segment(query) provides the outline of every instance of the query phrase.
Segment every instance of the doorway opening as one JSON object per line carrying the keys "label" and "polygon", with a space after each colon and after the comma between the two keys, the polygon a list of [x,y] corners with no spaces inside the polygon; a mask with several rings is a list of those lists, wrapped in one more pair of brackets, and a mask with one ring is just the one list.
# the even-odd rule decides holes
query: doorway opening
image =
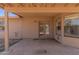
{"label": "doorway opening", "polygon": [[49,22],[40,22],[39,25],[39,37],[44,39],[49,37],[50,32],[49,29],[50,25],[49,27]]}

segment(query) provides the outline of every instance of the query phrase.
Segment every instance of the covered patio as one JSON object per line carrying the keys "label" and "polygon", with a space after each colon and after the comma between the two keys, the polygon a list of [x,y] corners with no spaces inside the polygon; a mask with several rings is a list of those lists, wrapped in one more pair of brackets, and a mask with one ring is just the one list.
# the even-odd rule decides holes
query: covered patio
{"label": "covered patio", "polygon": [[[35,51],[41,49],[39,50],[43,49],[42,53],[43,52],[49,54],[79,54],[79,49],[76,49],[79,48],[79,41],[78,37],[72,37],[72,34],[71,36],[67,35],[68,33],[68,31],[65,31],[67,32],[65,36],[65,32],[64,29],[65,24],[64,20],[67,19],[76,19],[72,17],[74,16],[72,15],[76,15],[78,19],[79,13],[78,15],[79,11],[79,4],[75,4],[71,3],[72,4],[57,3],[59,4],[55,3],[56,4],[48,3],[30,3],[24,4],[20,3],[14,4],[4,3],[6,4],[0,4],[0,7],[4,9],[5,11],[4,15],[6,16],[3,17],[5,24],[4,22],[5,26],[4,24],[5,27],[3,41],[4,48],[4,52],[9,52],[9,54],[42,54],[38,52],[40,51],[36,52],[34,52],[34,53],[30,51]],[[24,39],[13,46],[10,47],[10,39]],[[19,17],[15,18],[9,18],[8,13],[11,12],[17,15]],[[69,27],[68,26],[68,30],[70,30],[71,31]],[[55,52],[55,49],[59,49],[57,50]],[[77,47],[75,48],[71,48],[73,47]],[[71,25],[66,25],[69,26]],[[68,53],[71,52],[73,53]],[[70,45],[71,47],[69,47]]]}
{"label": "covered patio", "polygon": [[54,40],[36,40],[28,39],[24,39],[22,40],[9,48],[9,51],[6,53],[1,53],[1,55],[7,55],[5,54],[10,55],[79,55],[79,49],[77,48],[76,48],[69,46],[63,45]]}

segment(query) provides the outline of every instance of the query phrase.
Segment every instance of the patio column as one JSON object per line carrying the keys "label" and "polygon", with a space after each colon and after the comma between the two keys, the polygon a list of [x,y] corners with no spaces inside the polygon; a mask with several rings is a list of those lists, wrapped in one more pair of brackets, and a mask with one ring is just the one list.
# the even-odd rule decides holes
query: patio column
{"label": "patio column", "polygon": [[6,9],[4,15],[6,16],[4,18],[5,26],[4,39],[4,45],[5,51],[8,51],[9,45],[9,24],[8,17],[8,13]]}
{"label": "patio column", "polygon": [[64,16],[62,14],[61,19],[61,38],[62,36],[61,41],[63,41],[64,37]]}

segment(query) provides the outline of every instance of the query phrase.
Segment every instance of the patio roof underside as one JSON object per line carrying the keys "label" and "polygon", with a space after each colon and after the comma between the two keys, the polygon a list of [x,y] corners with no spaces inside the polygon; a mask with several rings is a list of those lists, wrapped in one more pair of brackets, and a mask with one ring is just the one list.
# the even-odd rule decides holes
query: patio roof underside
{"label": "patio roof underside", "polygon": [[0,7],[5,9],[6,10],[10,12],[12,12],[16,14],[21,17],[25,17],[31,15],[29,16],[33,15],[31,16],[37,16],[37,14],[40,16],[52,16],[63,15],[61,14],[66,15],[68,15],[76,13],[79,13],[79,3],[69,3],[71,4],[65,3],[2,3],[1,2]]}

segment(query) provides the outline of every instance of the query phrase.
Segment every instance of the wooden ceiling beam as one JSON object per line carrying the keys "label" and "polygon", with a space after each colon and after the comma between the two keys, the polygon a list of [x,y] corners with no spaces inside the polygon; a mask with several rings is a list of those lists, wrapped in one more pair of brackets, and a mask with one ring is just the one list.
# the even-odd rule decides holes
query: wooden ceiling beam
{"label": "wooden ceiling beam", "polygon": [[[10,10],[10,11],[15,11],[15,12],[79,12],[79,4],[61,4],[61,5],[60,4],[56,4],[57,3],[53,4],[51,3],[51,4],[49,4],[49,7],[48,4],[42,3],[40,4],[38,3],[38,4],[35,3],[35,4],[34,3],[31,3],[30,4],[28,3],[28,4],[19,4],[19,6],[21,6],[21,7],[18,7],[18,4],[11,4],[13,7],[10,6],[10,4],[0,4],[0,6],[1,6],[7,9],[7,10]],[[9,6],[7,7],[7,5]],[[34,6],[35,8],[33,8]],[[76,7],[76,6],[78,6]],[[59,6],[60,5],[60,6]]]}
{"label": "wooden ceiling beam", "polygon": [[34,5],[32,2],[31,6],[33,7],[37,7],[37,4],[34,3]]}
{"label": "wooden ceiling beam", "polygon": [[37,7],[37,4],[35,3],[27,3],[27,5],[26,3],[27,7]]}
{"label": "wooden ceiling beam", "polygon": [[6,3],[6,6],[9,7],[14,7],[14,5],[10,3]]}
{"label": "wooden ceiling beam", "polygon": [[57,7],[35,7],[37,8],[29,7],[21,7],[23,8],[18,7],[14,7],[10,8],[11,7],[6,7],[7,10],[18,12],[57,12],[55,13],[60,12],[79,12],[79,7],[73,7],[75,6],[71,7],[72,6],[64,7],[59,7],[55,6]]}
{"label": "wooden ceiling beam", "polygon": [[61,5],[56,3],[25,3],[27,4],[23,3],[19,3],[15,4],[11,3],[13,4],[9,3],[2,4],[4,3],[0,4],[1,7],[26,7],[24,8],[31,7],[55,7],[56,5],[56,7],[60,5],[60,7],[63,5],[63,7],[68,7],[74,5],[76,6],[74,7],[78,7],[79,5],[79,3],[75,4],[72,4],[66,3]]}
{"label": "wooden ceiling beam", "polygon": [[39,4],[35,3],[29,3],[31,4],[26,4],[30,7],[47,7],[47,4],[43,3],[37,3]]}
{"label": "wooden ceiling beam", "polygon": [[18,6],[21,7],[25,7],[26,5],[22,3],[18,3]]}
{"label": "wooden ceiling beam", "polygon": [[79,3],[75,4],[75,7],[78,7],[79,5]]}
{"label": "wooden ceiling beam", "polygon": [[11,12],[21,18],[22,18],[24,17],[14,12]]}
{"label": "wooden ceiling beam", "polygon": [[54,3],[50,5],[52,6],[50,7],[55,7],[56,5],[56,3]]}
{"label": "wooden ceiling beam", "polygon": [[1,3],[0,2],[0,7],[3,8],[5,7],[5,4]]}
{"label": "wooden ceiling beam", "polygon": [[47,4],[43,3],[45,4],[41,3],[40,6],[41,7],[47,7],[49,5]]}
{"label": "wooden ceiling beam", "polygon": [[57,4],[51,4],[53,3],[49,4],[51,3],[37,3],[39,4],[35,3],[29,3],[31,4],[26,4],[28,8],[29,7],[53,7]]}
{"label": "wooden ceiling beam", "polygon": [[66,3],[65,2],[64,7],[66,7],[70,4]]}

